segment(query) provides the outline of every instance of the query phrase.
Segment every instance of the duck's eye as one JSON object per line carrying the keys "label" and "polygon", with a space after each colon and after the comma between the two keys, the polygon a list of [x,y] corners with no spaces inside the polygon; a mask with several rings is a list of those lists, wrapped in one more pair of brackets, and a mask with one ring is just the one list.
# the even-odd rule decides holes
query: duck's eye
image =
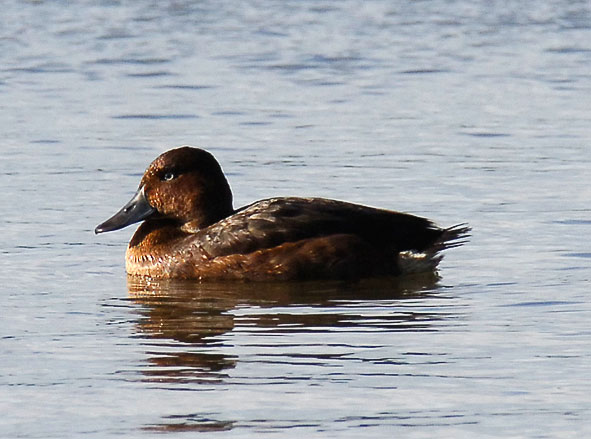
{"label": "duck's eye", "polygon": [[164,174],[162,178],[165,181],[169,181],[174,179],[175,177],[176,179],[176,175],[174,172],[170,171]]}

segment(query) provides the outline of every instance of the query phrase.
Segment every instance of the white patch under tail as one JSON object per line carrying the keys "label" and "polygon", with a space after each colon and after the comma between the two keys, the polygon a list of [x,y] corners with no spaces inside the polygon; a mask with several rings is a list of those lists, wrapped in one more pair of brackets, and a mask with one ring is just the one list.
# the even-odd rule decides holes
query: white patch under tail
{"label": "white patch under tail", "polygon": [[408,251],[399,252],[398,259],[398,265],[402,274],[422,273],[436,270],[437,266],[442,259],[444,255],[438,255],[437,252],[430,251],[422,252]]}
{"label": "white patch under tail", "polygon": [[402,274],[424,273],[436,270],[443,257],[440,253],[441,251],[460,246],[467,242],[470,235],[471,228],[465,224],[459,224],[443,230],[441,236],[433,244],[429,249],[422,251],[416,251],[410,250],[399,252],[398,259],[399,268]]}

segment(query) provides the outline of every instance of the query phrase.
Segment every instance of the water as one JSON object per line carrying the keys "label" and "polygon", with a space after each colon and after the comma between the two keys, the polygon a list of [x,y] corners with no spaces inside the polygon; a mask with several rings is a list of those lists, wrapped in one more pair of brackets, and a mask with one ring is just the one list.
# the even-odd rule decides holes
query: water
{"label": "water", "polygon": [[[266,437],[585,437],[591,433],[590,317],[591,149],[591,8],[588,2],[557,1],[532,5],[518,2],[309,2],[48,2],[4,3],[0,24],[0,174],[1,248],[0,436],[33,438],[191,436]],[[317,195],[421,214],[446,225],[468,221],[474,230],[470,245],[449,251],[441,266],[441,277],[343,284],[258,285],[127,282],[123,265],[123,251],[133,229],[94,237],[92,230],[132,196],[145,166],[163,150],[182,144],[204,146],[218,157],[233,186],[236,206],[274,195]]]}

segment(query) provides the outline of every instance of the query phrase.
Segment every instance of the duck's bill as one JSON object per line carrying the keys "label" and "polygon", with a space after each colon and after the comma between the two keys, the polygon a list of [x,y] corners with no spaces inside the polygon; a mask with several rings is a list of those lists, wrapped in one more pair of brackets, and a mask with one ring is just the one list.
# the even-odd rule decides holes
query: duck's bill
{"label": "duck's bill", "polygon": [[118,212],[110,218],[95,228],[95,234],[117,230],[146,219],[157,211],[151,206],[146,198],[142,187],[126,205]]}

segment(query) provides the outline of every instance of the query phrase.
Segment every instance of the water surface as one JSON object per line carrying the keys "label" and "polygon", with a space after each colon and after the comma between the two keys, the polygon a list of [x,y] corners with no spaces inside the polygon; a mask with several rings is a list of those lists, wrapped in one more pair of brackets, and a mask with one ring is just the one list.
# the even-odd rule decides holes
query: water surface
{"label": "water surface", "polygon": [[[22,2],[4,5],[0,25],[0,174],[1,248],[0,436],[29,438],[190,436],[267,437],[585,437],[591,433],[590,319],[591,149],[591,8],[586,1],[537,4],[457,1],[445,2],[309,1],[187,2]],[[274,195],[322,196],[415,213],[446,226],[466,221],[475,229],[470,244],[448,252],[436,277],[353,283],[257,284],[202,284],[127,280],[122,257],[133,228],[96,237],[91,230],[130,199],[147,164],[162,151],[182,143],[205,147],[218,157],[233,187],[236,206]]]}

